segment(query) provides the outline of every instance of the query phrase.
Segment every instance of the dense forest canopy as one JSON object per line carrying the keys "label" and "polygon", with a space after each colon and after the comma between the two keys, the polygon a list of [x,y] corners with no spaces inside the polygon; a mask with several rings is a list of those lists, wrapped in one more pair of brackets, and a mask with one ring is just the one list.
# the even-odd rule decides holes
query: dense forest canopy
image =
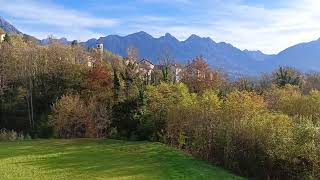
{"label": "dense forest canopy", "polygon": [[264,74],[255,78],[243,77],[232,81],[223,73],[210,68],[203,57],[195,57],[189,64],[181,65],[178,75],[174,61],[167,55],[159,56],[159,65],[149,74],[141,70],[137,48],[128,48],[128,57],[124,58],[108,52],[85,48],[75,41],[70,45],[64,45],[52,39],[48,45],[40,45],[30,37],[8,34],[0,46],[0,109],[1,115],[0,128],[18,132],[23,135],[30,134],[32,138],[47,138],[51,137],[64,138],[121,138],[125,139],[159,141],[187,151],[197,157],[223,166],[245,176],[269,179],[291,179],[320,178],[320,133],[319,129],[320,115],[320,74],[316,73],[303,74],[289,67],[281,67],[270,74]]}

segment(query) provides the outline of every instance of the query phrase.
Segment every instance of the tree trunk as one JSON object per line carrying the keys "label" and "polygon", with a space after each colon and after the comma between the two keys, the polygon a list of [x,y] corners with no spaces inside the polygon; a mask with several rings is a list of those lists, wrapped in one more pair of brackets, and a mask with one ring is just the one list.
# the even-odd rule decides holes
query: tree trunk
{"label": "tree trunk", "polygon": [[31,94],[30,92],[30,98],[31,112],[31,117],[32,125],[32,129],[34,129],[34,112],[33,108],[34,110],[33,105],[33,93],[31,88],[30,90]]}
{"label": "tree trunk", "polygon": [[28,90],[26,98],[27,102],[28,116],[30,127],[31,129],[32,127],[32,122],[30,108],[29,93],[29,92]]}

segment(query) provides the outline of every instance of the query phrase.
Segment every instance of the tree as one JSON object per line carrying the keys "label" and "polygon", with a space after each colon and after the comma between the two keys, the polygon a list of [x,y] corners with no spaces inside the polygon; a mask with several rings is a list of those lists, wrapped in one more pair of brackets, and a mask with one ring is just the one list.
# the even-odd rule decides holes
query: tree
{"label": "tree", "polygon": [[11,34],[10,36],[7,32],[4,37],[4,42],[10,43],[11,41]]}
{"label": "tree", "polygon": [[75,46],[79,45],[79,42],[76,40],[74,40],[71,42],[71,46]]}
{"label": "tree", "polygon": [[[19,131],[24,130],[25,132],[29,130],[33,127],[32,109],[30,105],[30,93],[28,93],[30,89],[26,86],[29,82],[25,72],[30,71],[30,69],[27,69],[26,64],[29,60],[30,55],[26,54],[32,48],[23,40],[21,36],[15,35],[10,36],[10,43],[5,42],[0,45],[1,54],[0,52],[0,77],[1,85],[0,89],[1,95],[1,123],[2,127],[11,128]],[[24,107],[26,103],[27,107]]]}
{"label": "tree", "polygon": [[10,62],[10,58],[9,60],[8,56],[10,52],[10,46],[7,44],[3,44],[1,45],[0,46],[0,82],[0,96],[4,95],[4,93],[8,87],[8,82],[10,78],[10,64],[13,64],[11,63]]}
{"label": "tree", "polygon": [[308,94],[310,91],[315,90],[320,90],[320,73],[318,73],[314,72],[316,73],[311,73],[307,74],[304,76],[304,80],[302,84],[302,90],[304,94]]}
{"label": "tree", "polygon": [[126,60],[124,69],[121,73],[121,76],[124,81],[125,87],[125,94],[126,98],[133,97],[131,96],[136,96],[138,91],[138,87],[140,83],[139,64],[135,61]]}
{"label": "tree", "polygon": [[49,117],[49,122],[58,137],[68,138],[81,137],[85,137],[86,131],[86,121],[87,123],[89,117],[89,113],[86,104],[81,100],[79,95],[64,95],[53,105],[51,114]]}
{"label": "tree", "polygon": [[11,65],[13,66],[11,70],[15,73],[14,77],[16,78],[17,84],[19,86],[25,91],[25,98],[27,106],[28,116],[30,128],[33,130],[35,126],[34,102],[34,85],[36,81],[36,76],[40,69],[38,65],[40,58],[39,48],[34,44],[30,44],[24,41],[23,37],[16,35],[11,35],[7,41],[5,42],[10,43],[12,50],[10,56],[12,63]]}
{"label": "tree", "polygon": [[170,80],[170,76],[173,76],[170,73],[170,66],[174,65],[174,59],[171,54],[169,49],[167,48],[166,48],[162,51],[164,52],[159,52],[158,57],[159,64],[161,68],[162,76],[162,81],[167,82]]}
{"label": "tree", "polygon": [[294,85],[298,85],[299,86],[301,82],[301,73],[296,70],[292,68],[288,67],[281,67],[276,71],[274,73],[274,81],[278,86],[282,87],[288,84]]}
{"label": "tree", "polygon": [[110,92],[113,86],[112,72],[111,71],[109,68],[107,63],[102,62],[98,62],[92,69],[91,68],[88,74],[88,88],[90,88],[95,94],[103,92]]}
{"label": "tree", "polygon": [[193,98],[189,92],[187,87],[181,83],[171,84],[173,83],[166,83],[162,82],[160,85],[154,86],[147,86],[145,94],[146,98],[146,111],[145,115],[140,124],[140,130],[141,134],[148,139],[153,140],[163,140],[166,133],[166,125],[168,124],[167,120],[168,120],[169,111],[175,109],[176,106],[181,105],[186,106],[193,103]]}
{"label": "tree", "polygon": [[255,84],[253,80],[247,77],[241,77],[241,78],[237,80],[234,84],[237,90],[242,91],[254,91],[255,89]]}
{"label": "tree", "polygon": [[102,101],[101,102],[101,98],[94,96],[90,98],[86,104],[87,106],[88,116],[86,119],[86,137],[97,138],[105,137],[109,137],[111,132],[112,118],[112,100],[110,99]]}
{"label": "tree", "polygon": [[192,60],[192,62],[188,64],[185,68],[182,73],[182,77],[181,82],[185,83],[189,88],[190,91],[196,93],[202,93],[206,91],[207,90],[218,90],[221,86],[224,81],[222,74],[217,71],[213,71],[206,62],[201,55]]}
{"label": "tree", "polygon": [[[10,44],[4,43],[0,45],[0,90],[0,115],[1,113],[0,118],[1,118],[0,125],[2,125],[2,127],[5,123],[1,121],[5,121],[6,120],[4,111],[4,107],[5,103],[6,93],[10,88],[10,83],[14,76],[14,74],[12,71],[11,65],[13,65],[13,61],[9,61],[12,59],[7,57],[10,55],[11,49],[9,45]],[[1,28],[0,31],[2,30]]]}
{"label": "tree", "polygon": [[132,97],[132,98],[126,100],[122,102],[117,103],[113,108],[112,114],[113,112],[112,127],[117,128],[117,132],[122,136],[120,137],[131,138],[135,139],[137,135],[137,128],[142,116],[142,112],[140,100],[136,97]]}
{"label": "tree", "polygon": [[271,88],[272,86],[272,76],[269,74],[262,74],[258,79],[257,83],[257,87],[256,88],[259,93],[262,93],[267,90]]}
{"label": "tree", "polygon": [[[298,87],[288,84],[283,87],[274,86],[264,93],[264,98],[266,101],[268,105],[269,109],[282,112],[289,115],[294,115],[297,111],[304,111],[306,107],[304,107],[304,105],[301,100],[302,100],[302,95]],[[300,105],[298,104],[301,103]],[[303,107],[305,108],[300,108]]]}
{"label": "tree", "polygon": [[5,32],[1,27],[0,30],[0,34],[5,34]]}
{"label": "tree", "polygon": [[114,101],[117,102],[118,102],[120,97],[121,91],[121,87],[119,75],[117,70],[114,67],[113,72],[113,91]]}

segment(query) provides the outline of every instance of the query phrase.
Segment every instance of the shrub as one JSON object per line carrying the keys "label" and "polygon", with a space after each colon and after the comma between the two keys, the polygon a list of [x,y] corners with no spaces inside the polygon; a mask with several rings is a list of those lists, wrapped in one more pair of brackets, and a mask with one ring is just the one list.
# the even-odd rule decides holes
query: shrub
{"label": "shrub", "polygon": [[85,137],[86,123],[87,119],[89,115],[85,103],[81,100],[79,95],[64,95],[53,105],[51,114],[49,117],[49,121],[58,137],[70,138],[73,137]]}
{"label": "shrub", "polygon": [[182,84],[176,84],[162,83],[157,86],[148,86],[146,89],[145,94],[146,108],[144,116],[139,126],[140,132],[143,136],[150,140],[159,140],[164,141],[164,137],[166,130],[166,125],[167,121],[168,111],[173,108],[179,104],[184,105],[192,104],[195,98],[196,97],[188,92],[188,88]]}
{"label": "shrub", "polygon": [[25,135],[22,133],[17,133],[16,131],[12,130],[10,131],[5,129],[1,129],[0,132],[0,141],[17,141],[30,140],[31,138],[29,134]]}
{"label": "shrub", "polygon": [[319,178],[319,130],[318,126],[313,123],[312,119],[300,117],[292,117],[282,113],[269,111],[263,97],[251,92],[237,92],[228,93],[224,100],[220,100],[214,92],[207,92],[202,95],[198,95],[194,103],[184,104],[179,103],[169,109],[166,124],[166,137],[167,143],[174,146],[189,152],[194,155],[210,162],[217,163],[242,175],[248,177],[255,177],[261,179],[294,179]]}
{"label": "shrub", "polygon": [[111,133],[112,115],[112,103],[109,98],[101,101],[97,98],[93,97],[86,103],[87,107],[87,112],[88,116],[86,119],[86,137],[98,138],[105,137],[109,137]]}
{"label": "shrub", "polygon": [[81,99],[79,95],[63,95],[53,106],[51,115],[49,116],[50,124],[53,128],[56,136],[65,138],[80,137],[107,137],[110,135],[111,125],[112,120],[111,117],[112,114],[111,111],[112,110],[111,105],[107,102],[99,102],[95,97],[91,98],[88,103]]}
{"label": "shrub", "polygon": [[119,135],[128,139],[129,139],[133,136],[136,136],[138,128],[139,123],[142,117],[143,111],[141,103],[139,99],[129,99],[115,105],[113,108],[112,113],[112,127],[116,128]]}
{"label": "shrub", "polygon": [[302,95],[301,94],[298,87],[289,85],[284,86],[286,87],[279,88],[275,86],[274,86],[268,91],[264,94],[265,99],[268,105],[269,109],[276,111],[279,111],[289,115],[293,115],[297,112],[294,111],[298,108],[295,106],[299,100],[301,100]]}
{"label": "shrub", "polygon": [[310,91],[308,95],[304,95],[299,91],[298,87],[288,85],[283,88],[274,87],[265,94],[265,98],[268,103],[269,109],[280,112],[284,113],[293,117],[306,117],[312,119],[314,123],[320,123],[320,93],[318,90],[314,90]]}
{"label": "shrub", "polygon": [[289,149],[290,154],[286,157],[289,165],[285,171],[288,172],[295,177],[297,177],[300,179],[307,179],[305,178],[314,179],[319,179],[320,177],[320,143],[319,145],[320,139],[320,133],[319,128],[320,130],[319,124],[314,124],[312,119],[304,117],[298,117],[294,119],[293,137],[293,141]]}
{"label": "shrub", "polygon": [[[213,126],[214,128],[215,118],[219,118],[220,106],[221,103],[217,95],[213,92],[205,92],[204,94],[192,100],[194,103],[184,104],[175,104],[175,106],[171,108],[168,114],[167,131],[167,140],[170,144],[175,146],[193,151],[194,147],[199,147],[205,145],[209,145],[211,144],[206,142],[211,140],[210,137],[216,133],[212,131]],[[194,139],[197,142],[193,142]]]}
{"label": "shrub", "polygon": [[224,116],[223,118],[227,121],[232,119],[238,119],[241,124],[241,120],[247,118],[256,114],[264,110],[266,110],[266,105],[262,97],[253,92],[248,92],[244,91],[240,92],[241,91],[236,91],[228,94],[225,99],[223,104]]}

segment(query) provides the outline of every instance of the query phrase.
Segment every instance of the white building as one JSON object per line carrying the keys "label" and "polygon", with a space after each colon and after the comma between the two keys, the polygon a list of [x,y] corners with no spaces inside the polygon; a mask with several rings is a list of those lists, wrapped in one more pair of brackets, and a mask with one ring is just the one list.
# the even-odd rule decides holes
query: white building
{"label": "white building", "polygon": [[140,61],[139,64],[140,70],[142,73],[150,76],[155,66],[152,64],[152,62],[146,59],[144,59]]}
{"label": "white building", "polygon": [[97,43],[96,49],[102,54],[104,50],[104,47],[102,43],[98,44]]}
{"label": "white building", "polygon": [[155,67],[152,62],[146,59],[144,59],[140,61],[139,64],[139,68],[140,72],[148,82],[151,81],[151,76],[153,71]]}
{"label": "white building", "polygon": [[88,56],[87,59],[87,66],[91,68],[92,67],[93,67],[95,62],[93,58],[90,56]]}
{"label": "white building", "polygon": [[0,42],[1,44],[4,40],[5,36],[5,34],[0,34]]}
{"label": "white building", "polygon": [[[99,57],[100,61],[102,61],[104,49],[103,44],[97,44],[95,49],[94,47],[94,52],[99,54],[99,55],[98,59]],[[94,67],[98,60],[95,58],[91,56],[88,56],[87,59],[87,66],[90,67]]]}
{"label": "white building", "polygon": [[174,77],[173,77],[175,82],[180,82],[181,78],[181,74],[183,69],[182,65],[177,64],[173,64],[170,66],[171,72],[172,73]]}

